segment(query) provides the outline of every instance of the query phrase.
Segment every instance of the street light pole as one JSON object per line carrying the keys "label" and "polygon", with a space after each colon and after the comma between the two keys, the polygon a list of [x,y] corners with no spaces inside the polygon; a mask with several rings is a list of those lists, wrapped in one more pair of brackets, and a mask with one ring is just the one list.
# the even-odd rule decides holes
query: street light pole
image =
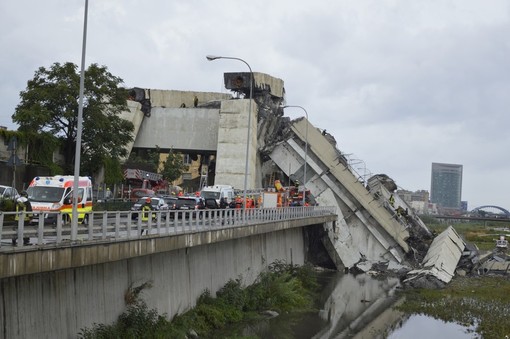
{"label": "street light pole", "polygon": [[83,115],[83,106],[84,86],[86,45],[87,28],[88,8],[88,0],[85,0],[84,19],[83,40],[82,47],[81,70],[80,78],[79,101],[76,142],[75,155],[74,173],[73,194],[73,199],[71,227],[71,240],[73,241],[77,239],[78,217],[77,207],[79,194],[78,194],[81,153],[82,127]]}
{"label": "street light pole", "polygon": [[[247,185],[248,177],[249,155],[250,144],[251,124],[252,105],[253,89],[253,73],[251,68],[249,64],[244,60],[240,58],[235,57],[219,56],[207,55],[206,57],[208,61],[211,61],[219,59],[226,59],[237,60],[242,62],[249,68],[250,74],[250,89],[249,106],[248,123],[248,127],[246,147],[246,153],[245,170],[244,179],[243,202],[243,212],[246,212]],[[246,213],[243,213],[243,218],[246,218]]]}
{"label": "street light pole", "polygon": [[304,166],[304,170],[303,197],[302,205],[305,206],[306,185],[307,165],[308,142],[308,125],[309,123],[308,118],[308,114],[306,110],[306,109],[301,106],[293,105],[285,105],[287,106],[283,106],[283,108],[291,108],[293,107],[302,109],[305,113],[307,121],[306,123],[305,132],[305,149]]}

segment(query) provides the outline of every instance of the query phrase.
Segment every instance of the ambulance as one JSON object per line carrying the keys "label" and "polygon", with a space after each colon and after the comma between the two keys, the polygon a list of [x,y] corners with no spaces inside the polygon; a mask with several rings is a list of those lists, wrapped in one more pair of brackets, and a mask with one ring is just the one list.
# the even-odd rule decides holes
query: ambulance
{"label": "ambulance", "polygon": [[[32,224],[38,222],[39,218],[43,217],[46,223],[56,223],[59,211],[62,215],[64,223],[71,222],[73,205],[72,203],[74,182],[74,176],[67,175],[63,176],[34,177],[27,190],[28,196],[33,212]],[[78,216],[78,221],[85,223],[88,218],[87,213],[92,211],[93,197],[92,180],[88,177],[79,177],[78,186],[78,202],[77,206]]]}

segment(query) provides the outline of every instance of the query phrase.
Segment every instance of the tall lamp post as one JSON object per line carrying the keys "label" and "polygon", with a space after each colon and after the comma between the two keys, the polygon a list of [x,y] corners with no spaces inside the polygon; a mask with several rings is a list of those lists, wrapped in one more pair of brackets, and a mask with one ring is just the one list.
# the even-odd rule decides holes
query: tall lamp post
{"label": "tall lamp post", "polygon": [[[248,175],[249,157],[250,142],[251,126],[252,103],[253,89],[253,73],[251,68],[249,64],[244,60],[240,58],[235,57],[219,56],[207,55],[206,57],[208,61],[211,61],[219,59],[226,59],[237,60],[242,62],[249,68],[250,74],[250,89],[249,106],[248,123],[248,127],[246,147],[246,153],[245,168],[244,179],[243,202],[243,212],[245,212],[246,208],[247,188]],[[245,219],[245,213],[243,213],[244,217]]]}
{"label": "tall lamp post", "polygon": [[298,108],[302,109],[305,113],[307,121],[305,129],[305,147],[304,168],[304,177],[303,182],[304,180],[303,187],[303,199],[302,203],[304,207],[305,206],[306,184],[307,167],[307,163],[308,143],[308,114],[306,110],[306,109],[301,106],[293,105],[285,105],[287,106],[283,106],[283,108]]}
{"label": "tall lamp post", "polygon": [[85,0],[84,19],[83,40],[82,47],[81,70],[80,78],[79,99],[76,144],[75,155],[74,174],[72,215],[71,228],[71,240],[73,241],[77,239],[78,217],[77,207],[79,194],[78,194],[81,153],[82,128],[83,114],[84,81],[86,46],[87,27],[88,9],[88,0]]}

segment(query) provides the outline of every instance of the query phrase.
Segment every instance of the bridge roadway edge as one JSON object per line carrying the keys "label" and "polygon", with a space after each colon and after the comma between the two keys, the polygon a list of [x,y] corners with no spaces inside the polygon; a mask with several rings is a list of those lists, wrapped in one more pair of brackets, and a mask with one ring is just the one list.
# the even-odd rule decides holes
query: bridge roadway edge
{"label": "bridge roadway edge", "polygon": [[254,235],[314,224],[320,224],[333,220],[331,216],[318,216],[300,219],[249,225],[229,228],[213,229],[206,231],[197,231],[190,233],[172,233],[168,235],[155,235],[143,236],[139,238],[118,240],[113,243],[111,239],[105,240],[99,240],[91,242],[62,245],[58,247],[25,247],[8,252],[0,252],[0,279],[28,274],[33,274],[51,271],[105,263],[120,260],[196,246],[208,244]]}

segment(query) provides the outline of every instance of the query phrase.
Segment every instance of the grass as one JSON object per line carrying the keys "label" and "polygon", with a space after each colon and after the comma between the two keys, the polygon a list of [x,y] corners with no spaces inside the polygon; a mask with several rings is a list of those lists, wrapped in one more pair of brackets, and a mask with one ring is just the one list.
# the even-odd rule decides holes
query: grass
{"label": "grass", "polygon": [[[492,222],[487,224],[477,223],[455,223],[451,224],[454,228],[466,241],[474,244],[482,251],[492,251],[495,247],[495,242],[499,235],[500,231],[496,230],[499,228],[508,227],[508,222],[504,223],[500,222]],[[448,227],[450,225],[444,224],[427,224],[430,230],[438,234]]]}
{"label": "grass", "polygon": [[493,276],[475,277],[456,277],[443,289],[432,290],[428,289],[418,289],[408,290],[404,292],[406,300],[398,309],[409,314],[424,314],[448,322],[455,322],[469,327],[474,325],[476,332],[484,338],[504,338],[510,334],[510,287],[510,280],[506,278]]}

